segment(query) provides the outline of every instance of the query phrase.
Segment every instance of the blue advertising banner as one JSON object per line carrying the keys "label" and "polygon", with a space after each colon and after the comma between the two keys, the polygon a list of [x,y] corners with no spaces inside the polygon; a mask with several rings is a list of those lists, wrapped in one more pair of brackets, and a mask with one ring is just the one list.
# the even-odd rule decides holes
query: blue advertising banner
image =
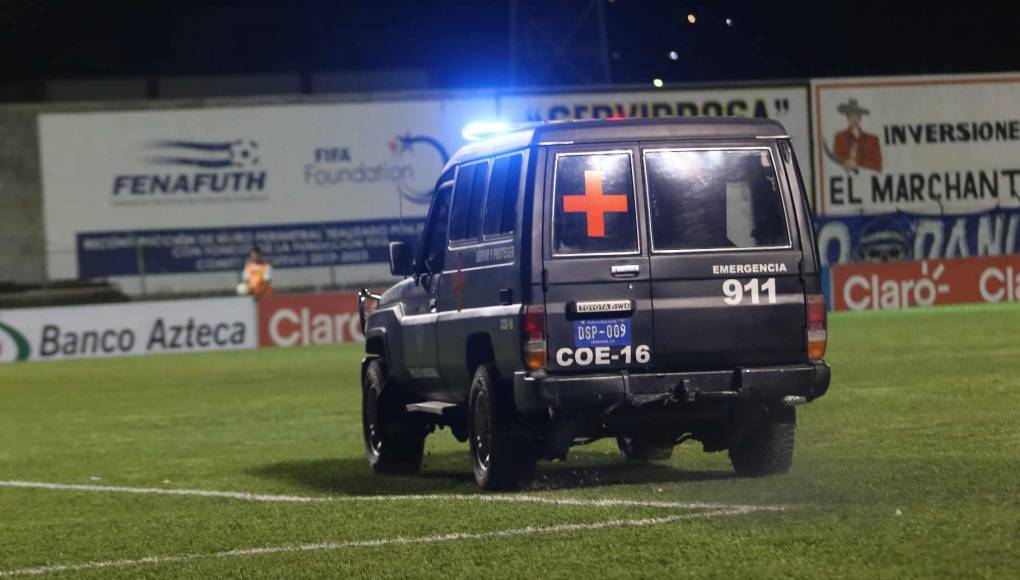
{"label": "blue advertising banner", "polygon": [[274,268],[296,268],[388,262],[388,242],[403,241],[415,246],[424,226],[424,218],[394,219],[237,227],[85,232],[77,234],[77,256],[81,278],[149,274],[190,273],[241,270],[251,248],[257,244]]}
{"label": "blue advertising banner", "polygon": [[823,266],[853,262],[932,259],[998,255],[1020,253],[1018,234],[1020,227],[1020,209],[1009,208],[968,214],[938,216],[899,212],[887,214],[816,218],[817,238]]}

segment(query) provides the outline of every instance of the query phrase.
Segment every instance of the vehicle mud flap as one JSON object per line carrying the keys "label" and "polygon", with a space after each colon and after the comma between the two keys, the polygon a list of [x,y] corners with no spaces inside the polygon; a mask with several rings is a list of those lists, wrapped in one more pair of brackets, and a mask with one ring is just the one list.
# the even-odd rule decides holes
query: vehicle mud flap
{"label": "vehicle mud flap", "polygon": [[566,460],[578,430],[582,422],[581,418],[574,416],[558,416],[547,429],[540,451],[541,458],[548,460]]}
{"label": "vehicle mud flap", "polygon": [[760,401],[755,399],[736,401],[729,406],[729,412],[721,421],[718,428],[713,429],[700,437],[703,447],[703,451],[707,453],[724,451],[742,439],[756,427],[761,417],[762,405]]}
{"label": "vehicle mud flap", "polygon": [[538,381],[521,371],[516,371],[514,375],[512,384],[514,405],[518,412],[526,417],[535,418],[542,416],[547,410],[547,405],[541,394]]}

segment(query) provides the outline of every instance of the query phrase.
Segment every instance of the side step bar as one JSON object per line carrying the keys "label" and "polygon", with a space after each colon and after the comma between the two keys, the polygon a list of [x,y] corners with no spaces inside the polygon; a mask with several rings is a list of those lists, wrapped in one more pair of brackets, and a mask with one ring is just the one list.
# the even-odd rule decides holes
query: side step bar
{"label": "side step bar", "polygon": [[414,403],[406,405],[407,411],[413,413],[423,413],[436,415],[441,417],[457,410],[460,406],[452,403],[448,403],[437,401],[426,401],[424,402]]}
{"label": "side step bar", "polygon": [[[424,423],[433,427],[437,426],[450,428],[455,438],[462,442],[466,442],[468,436],[465,406],[451,403],[436,401],[425,401],[406,405],[407,411],[418,415],[418,419]],[[429,415],[435,418],[426,418],[421,415]]]}

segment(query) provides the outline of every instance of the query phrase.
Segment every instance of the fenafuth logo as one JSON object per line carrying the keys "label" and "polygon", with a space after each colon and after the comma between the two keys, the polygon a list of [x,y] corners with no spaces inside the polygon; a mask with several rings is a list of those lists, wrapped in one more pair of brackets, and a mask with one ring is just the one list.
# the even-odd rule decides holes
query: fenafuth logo
{"label": "fenafuth logo", "polygon": [[28,359],[31,354],[31,349],[30,344],[24,335],[11,326],[0,322],[0,362],[23,361]]}
{"label": "fenafuth logo", "polygon": [[355,185],[380,182],[391,182],[401,199],[420,205],[428,205],[431,199],[434,182],[449,158],[445,148],[437,139],[424,135],[414,135],[409,132],[404,135],[398,135],[388,143],[391,159],[380,161],[366,161],[353,154],[351,148],[346,146],[323,146],[314,148],[310,161],[303,166],[305,185],[317,187],[341,187],[351,184]]}
{"label": "fenafuth logo", "polygon": [[201,196],[218,198],[224,196],[249,195],[263,191],[266,186],[267,172],[258,168],[260,160],[258,143],[254,140],[239,139],[227,141],[161,140],[145,143],[141,148],[143,152],[142,160],[147,166],[158,169],[145,173],[114,175],[111,193],[115,202],[131,202],[155,198],[166,199]]}

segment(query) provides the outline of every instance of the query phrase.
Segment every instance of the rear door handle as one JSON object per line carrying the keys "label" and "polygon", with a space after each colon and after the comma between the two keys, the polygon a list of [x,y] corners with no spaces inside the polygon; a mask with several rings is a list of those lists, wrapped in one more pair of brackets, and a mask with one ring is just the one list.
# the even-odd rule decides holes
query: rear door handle
{"label": "rear door handle", "polygon": [[627,265],[615,265],[611,266],[611,274],[615,277],[634,277],[639,275],[640,269],[640,265],[636,264],[631,264]]}

